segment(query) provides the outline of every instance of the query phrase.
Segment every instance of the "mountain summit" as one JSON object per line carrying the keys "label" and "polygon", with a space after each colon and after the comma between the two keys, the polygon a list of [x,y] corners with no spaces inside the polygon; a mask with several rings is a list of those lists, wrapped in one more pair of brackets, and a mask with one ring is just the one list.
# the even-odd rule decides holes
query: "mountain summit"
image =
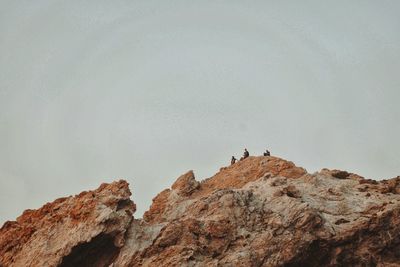
{"label": "mountain summit", "polygon": [[0,230],[0,266],[8,267],[33,266],[111,266],[115,267],[124,266],[400,266],[400,177],[381,181],[370,180],[345,171],[324,169],[312,174],[290,162],[276,157],[250,157],[222,169],[212,177],[198,182],[192,170],[179,177],[171,187],[161,192],[153,199],[153,203],[141,220],[133,217],[136,207],[130,199],[131,192],[126,181],[117,181],[110,184],[103,184],[96,190],[83,192],[78,195],[58,199],[37,210],[27,210],[15,221],[7,221]]}

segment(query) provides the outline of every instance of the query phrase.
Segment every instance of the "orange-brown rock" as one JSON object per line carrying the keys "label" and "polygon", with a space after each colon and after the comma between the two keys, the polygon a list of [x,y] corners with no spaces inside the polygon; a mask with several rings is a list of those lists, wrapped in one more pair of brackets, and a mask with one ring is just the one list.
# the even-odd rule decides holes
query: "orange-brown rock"
{"label": "orange-brown rock", "polygon": [[76,196],[57,199],[53,203],[48,203],[38,210],[27,210],[13,222],[6,222],[0,230],[0,266],[77,266],[75,262],[86,263],[94,263],[90,266],[105,266],[113,261],[124,244],[124,235],[133,217],[135,206],[129,198],[131,194],[126,181],[121,181],[110,184],[104,184],[94,191],[83,192]]}
{"label": "orange-brown rock", "polygon": [[193,171],[190,171],[185,174],[179,177],[175,183],[173,184],[171,188],[176,191],[177,194],[183,196],[188,196],[195,190],[199,188],[199,182],[195,180],[195,177]]}
{"label": "orange-brown rock", "polygon": [[280,175],[286,177],[295,179],[300,177],[306,173],[305,169],[298,167],[292,162],[286,161],[276,157],[249,157],[228,167],[223,168],[214,176],[199,183],[195,181],[193,172],[191,171],[179,177],[172,187],[171,190],[167,189],[160,193],[157,197],[153,199],[153,204],[148,212],[144,213],[144,219],[149,222],[162,222],[170,212],[166,210],[175,209],[175,200],[179,200],[180,193],[184,187],[182,182],[186,180],[188,189],[184,190],[190,192],[190,194],[186,194],[189,199],[196,199],[220,189],[229,189],[240,188],[249,182],[257,180],[263,177],[267,177]]}
{"label": "orange-brown rock", "polygon": [[7,222],[0,231],[0,263],[5,266],[230,266],[400,266],[400,177],[381,181],[369,180],[349,172],[325,169],[311,175],[291,162],[275,157],[250,157],[231,166],[223,168],[215,176],[200,182],[196,181],[192,171],[180,176],[176,182],[153,199],[153,203],[142,219],[132,219],[133,205],[129,200],[129,191],[126,183],[120,182],[102,186],[96,190],[83,193],[77,196],[57,200],[36,211],[27,211],[14,222]]}

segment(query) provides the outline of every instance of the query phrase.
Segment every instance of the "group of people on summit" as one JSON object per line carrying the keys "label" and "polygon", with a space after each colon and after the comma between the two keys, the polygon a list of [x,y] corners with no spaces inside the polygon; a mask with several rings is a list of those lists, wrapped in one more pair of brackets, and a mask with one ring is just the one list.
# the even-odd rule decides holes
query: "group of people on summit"
{"label": "group of people on summit", "polygon": [[[245,158],[249,157],[249,153],[246,147],[244,150],[243,156],[240,159],[240,161],[244,160]],[[235,164],[237,161],[237,159],[233,156],[232,155],[231,161],[231,165]],[[267,148],[266,151],[262,154],[265,156],[269,156],[271,155],[269,150]]]}

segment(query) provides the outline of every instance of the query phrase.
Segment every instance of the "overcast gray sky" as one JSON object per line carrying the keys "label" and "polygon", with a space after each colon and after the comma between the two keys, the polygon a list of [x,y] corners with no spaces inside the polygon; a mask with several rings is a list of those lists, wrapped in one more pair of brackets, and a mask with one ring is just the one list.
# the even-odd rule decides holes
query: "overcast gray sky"
{"label": "overcast gray sky", "polygon": [[198,180],[211,176],[222,166],[228,164],[232,155],[240,156],[245,146],[253,154],[261,154],[267,146],[273,154],[291,160],[313,173],[323,167],[345,169],[370,178],[381,179],[400,175],[400,72],[400,1],[348,1],[150,1],[10,1],[0,0],[0,223],[15,218],[26,208],[36,208],[56,198],[95,188],[101,183],[123,178],[129,181],[138,210],[137,218],[149,207],[152,198],[184,172],[193,168]]}

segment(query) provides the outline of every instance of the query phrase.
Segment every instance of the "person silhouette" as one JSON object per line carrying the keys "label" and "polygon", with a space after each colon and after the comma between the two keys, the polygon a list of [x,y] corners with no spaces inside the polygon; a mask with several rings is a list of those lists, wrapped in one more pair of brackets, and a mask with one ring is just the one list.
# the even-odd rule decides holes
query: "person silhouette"
{"label": "person silhouette", "polygon": [[234,156],[232,156],[231,161],[231,165],[235,164],[237,160]]}
{"label": "person silhouette", "polygon": [[249,158],[249,153],[247,149],[245,147],[243,155],[243,159],[247,158],[248,156]]}

